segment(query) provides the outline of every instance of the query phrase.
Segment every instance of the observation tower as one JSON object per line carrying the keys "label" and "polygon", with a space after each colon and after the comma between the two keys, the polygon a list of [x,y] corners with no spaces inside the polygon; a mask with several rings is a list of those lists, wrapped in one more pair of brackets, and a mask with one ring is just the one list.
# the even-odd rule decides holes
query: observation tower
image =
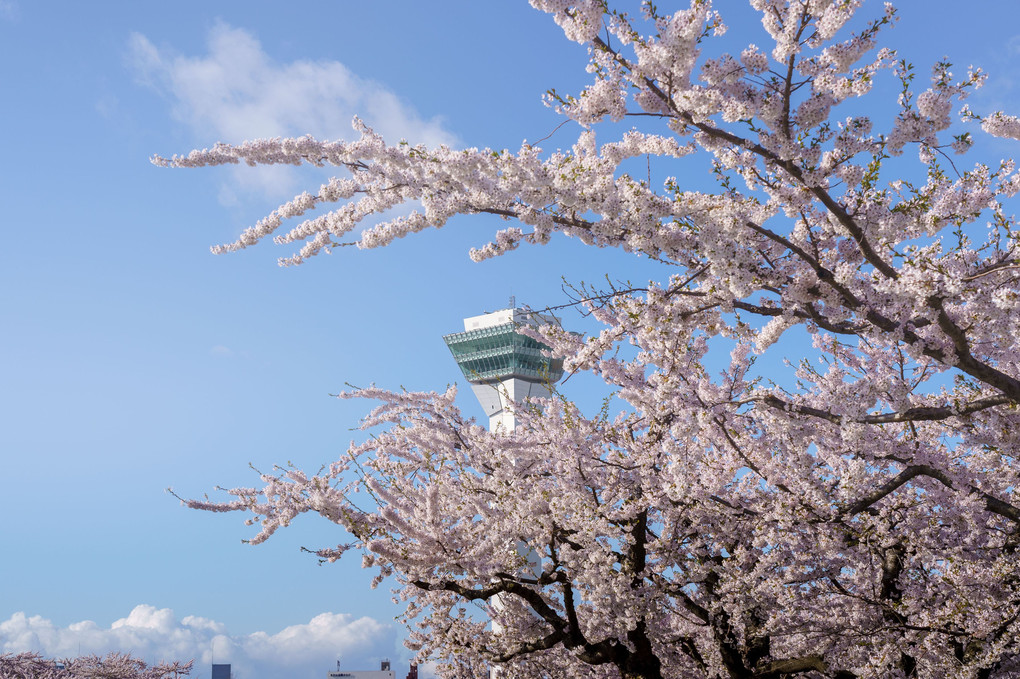
{"label": "observation tower", "polygon": [[530,398],[547,398],[551,396],[550,387],[563,377],[563,359],[543,355],[550,347],[515,331],[522,325],[534,326],[559,322],[556,317],[525,311],[515,306],[515,301],[511,298],[509,308],[464,319],[464,331],[443,336],[445,341],[489,419],[489,430],[513,431],[516,424],[512,405]]}
{"label": "observation tower", "polygon": [[[547,398],[551,396],[551,387],[563,377],[563,359],[546,356],[550,349],[547,345],[518,333],[516,329],[523,325],[559,324],[557,317],[529,312],[516,307],[515,300],[511,296],[509,308],[464,319],[464,331],[443,336],[445,341],[489,419],[489,431],[512,432],[517,424],[513,406],[531,398]],[[517,553],[525,559],[531,572],[537,577],[542,573],[541,557],[520,540],[516,546]],[[492,601],[493,608],[501,611],[504,607],[503,594],[497,594]],[[492,665],[488,679],[499,679],[501,673],[499,665]],[[503,627],[493,619],[492,628],[496,634],[502,633]]]}

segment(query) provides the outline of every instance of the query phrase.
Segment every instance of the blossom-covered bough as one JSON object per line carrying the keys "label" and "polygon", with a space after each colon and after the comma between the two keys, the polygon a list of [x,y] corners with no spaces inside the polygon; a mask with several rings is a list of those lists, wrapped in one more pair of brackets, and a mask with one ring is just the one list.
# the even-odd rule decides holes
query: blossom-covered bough
{"label": "blossom-covered bough", "polygon": [[[194,508],[254,511],[261,542],[302,512],[317,512],[353,535],[351,544],[318,552],[328,560],[357,548],[366,565],[401,582],[414,644],[449,676],[478,676],[493,662],[505,677],[1020,677],[1020,415],[1020,262],[1017,226],[1004,204],[1020,187],[1013,161],[967,162],[977,134],[1020,139],[1020,120],[998,111],[981,115],[960,103],[984,78],[978,70],[955,77],[947,62],[934,65],[929,85],[916,85],[912,67],[878,44],[896,12],[889,6],[859,11],[863,0],[758,0],[724,18],[705,0],[668,14],[648,3],[628,14],[596,0],[531,0],[590,51],[591,84],[576,96],[550,94],[550,103],[583,129],[571,150],[548,153],[528,144],[514,152],[389,145],[360,122],[356,142],[269,138],[155,161],[178,168],[232,163],[337,166],[342,175],[282,206],[220,251],[244,248],[276,233],[286,219],[299,222],[276,241],[303,244],[285,263],[297,263],[355,237],[360,247],[377,247],[460,214],[491,213],[513,222],[471,256],[480,260],[561,233],[595,246],[623,248],[673,266],[676,274],[641,289],[589,295],[583,302],[606,328],[588,339],[548,328],[539,332],[573,371],[594,371],[630,405],[627,413],[587,416],[564,400],[522,410],[514,433],[489,433],[454,407],[454,393],[392,393],[373,388],[348,395],[381,400],[364,425],[389,427],[313,477],[289,469],[223,503],[189,502]],[[696,193],[677,178],[639,179],[626,172],[640,156],[663,157],[679,178],[698,154],[710,158],[718,189]],[[770,45],[722,54],[724,21],[761,22]],[[753,366],[756,357],[792,346],[784,337],[811,337],[814,354],[785,368]],[[880,78],[902,86],[890,120],[874,120],[861,111],[882,111],[867,98]],[[642,126],[599,146],[595,129],[620,130],[622,120]],[[364,229],[362,221],[402,204],[414,210]],[[705,359],[721,345],[732,349],[721,376]],[[524,563],[528,551],[541,557],[540,573]],[[613,350],[628,342],[637,348],[629,359]]]}
{"label": "blossom-covered bough", "polygon": [[0,676],[4,679],[183,679],[189,676],[193,663],[172,662],[149,665],[143,661],[126,654],[112,653],[102,657],[91,655],[57,661],[51,660],[34,653],[1,653],[0,658]]}

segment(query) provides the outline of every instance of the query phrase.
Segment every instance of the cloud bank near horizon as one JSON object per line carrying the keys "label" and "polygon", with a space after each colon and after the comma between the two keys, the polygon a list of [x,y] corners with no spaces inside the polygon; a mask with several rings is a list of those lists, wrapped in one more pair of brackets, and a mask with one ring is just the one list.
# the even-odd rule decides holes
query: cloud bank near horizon
{"label": "cloud bank near horizon", "polygon": [[240,679],[293,679],[303,677],[319,677],[334,668],[339,656],[347,669],[377,669],[380,658],[391,658],[398,678],[406,673],[405,662],[398,661],[398,634],[394,627],[366,617],[356,619],[346,614],[323,613],[302,624],[289,626],[275,633],[261,631],[245,635],[231,635],[221,622],[190,615],[178,619],[172,610],[143,604],[135,607],[127,617],[117,620],[107,629],[91,621],[81,621],[60,628],[47,619],[19,612],[0,622],[0,653],[36,652],[50,658],[62,658],[93,653],[101,656],[114,651],[125,653],[150,661],[194,659],[193,678],[208,677],[212,662],[232,664],[232,673]]}

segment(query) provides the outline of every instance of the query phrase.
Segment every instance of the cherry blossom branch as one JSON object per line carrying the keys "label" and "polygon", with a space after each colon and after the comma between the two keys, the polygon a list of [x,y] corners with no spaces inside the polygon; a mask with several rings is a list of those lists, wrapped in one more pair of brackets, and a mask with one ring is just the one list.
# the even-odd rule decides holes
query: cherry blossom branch
{"label": "cherry blossom branch", "polygon": [[833,413],[829,411],[785,401],[772,394],[747,400],[740,403],[761,402],[777,410],[819,418],[837,424],[852,422],[863,424],[879,424],[924,421],[935,421],[964,416],[998,406],[1016,403],[1012,399],[1004,395],[998,395],[981,398],[959,406],[923,406],[911,408],[901,412],[885,413],[856,417],[849,417]]}

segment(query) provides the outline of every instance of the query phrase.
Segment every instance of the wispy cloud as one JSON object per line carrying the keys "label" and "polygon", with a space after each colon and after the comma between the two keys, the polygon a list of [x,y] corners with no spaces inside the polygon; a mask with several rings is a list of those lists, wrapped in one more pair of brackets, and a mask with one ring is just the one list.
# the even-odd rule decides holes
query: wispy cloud
{"label": "wispy cloud", "polygon": [[232,357],[234,353],[230,348],[223,345],[216,345],[211,348],[210,353],[215,356],[224,357]]}
{"label": "wispy cloud", "polygon": [[18,17],[19,9],[17,2],[14,0],[0,0],[0,19],[14,20]]}
{"label": "wispy cloud", "polygon": [[[114,651],[125,652],[150,661],[195,659],[195,677],[206,675],[214,658],[217,663],[230,663],[238,676],[274,679],[321,676],[334,667],[338,655],[343,657],[344,666],[353,669],[376,669],[379,658],[393,657],[397,641],[396,629],[370,618],[354,619],[349,615],[324,613],[303,624],[290,626],[276,632],[260,632],[244,635],[232,635],[222,623],[196,616],[177,618],[171,609],[139,604],[126,617],[115,621],[108,629],[90,621],[82,621],[60,628],[45,618],[17,613],[0,623],[0,652],[37,652],[49,657],[69,657],[84,653],[104,654]],[[399,677],[406,671],[401,663],[393,663]]]}
{"label": "wispy cloud", "polygon": [[[445,129],[440,118],[424,119],[411,106],[379,82],[359,77],[339,61],[297,61],[280,64],[265,52],[257,38],[247,31],[218,22],[208,34],[206,56],[176,55],[172,49],[156,47],[146,36],[135,32],[129,39],[129,62],[138,79],[170,99],[172,116],[192,129],[197,144],[207,146],[217,141],[236,143],[249,138],[310,135],[326,139],[351,138],[351,120],[356,114],[392,142],[401,140],[432,145],[457,143],[454,135]],[[264,168],[268,171],[256,174],[245,168],[244,176],[250,181],[257,176],[263,190],[287,183],[289,168]]]}

